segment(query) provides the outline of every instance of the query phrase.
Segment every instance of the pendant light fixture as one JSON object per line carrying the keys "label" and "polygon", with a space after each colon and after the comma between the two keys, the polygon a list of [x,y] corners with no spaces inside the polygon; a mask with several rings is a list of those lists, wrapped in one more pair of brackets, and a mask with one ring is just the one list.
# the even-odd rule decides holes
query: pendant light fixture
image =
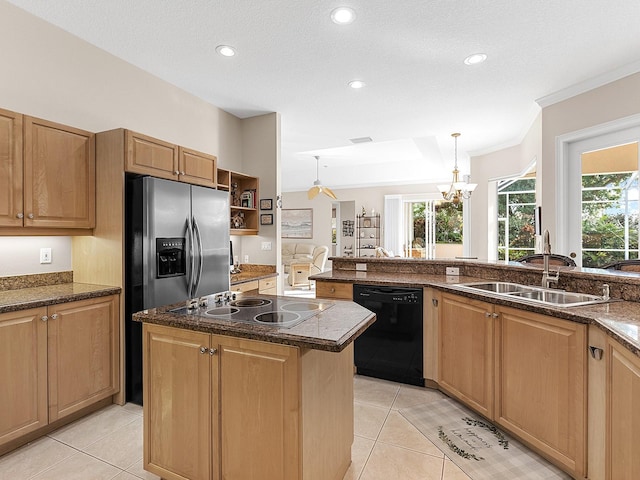
{"label": "pendant light fixture", "polygon": [[453,173],[453,179],[451,185],[438,185],[438,189],[442,194],[444,199],[458,205],[463,199],[469,199],[477,184],[468,183],[465,181],[460,181],[459,176],[459,172],[457,162],[457,140],[461,133],[452,133],[451,136],[454,137],[455,145],[455,163]]}
{"label": "pendant light fixture", "polygon": [[322,185],[319,179],[319,156],[313,156],[316,160],[316,179],[313,184],[313,185],[308,191],[308,199],[310,200],[316,197],[319,193],[323,193],[333,199],[337,199],[336,195],[332,191],[331,189]]}

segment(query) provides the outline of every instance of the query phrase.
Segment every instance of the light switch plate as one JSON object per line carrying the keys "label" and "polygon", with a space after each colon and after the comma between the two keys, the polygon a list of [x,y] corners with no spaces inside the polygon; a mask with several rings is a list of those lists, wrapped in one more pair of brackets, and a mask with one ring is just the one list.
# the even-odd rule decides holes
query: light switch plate
{"label": "light switch plate", "polygon": [[459,268],[457,267],[446,267],[446,275],[453,275],[458,276],[459,274]]}
{"label": "light switch plate", "polygon": [[40,264],[51,264],[52,262],[52,249],[47,247],[48,248],[41,248],[40,251]]}
{"label": "light switch plate", "polygon": [[356,271],[366,271],[367,269],[367,264],[365,263],[356,263]]}

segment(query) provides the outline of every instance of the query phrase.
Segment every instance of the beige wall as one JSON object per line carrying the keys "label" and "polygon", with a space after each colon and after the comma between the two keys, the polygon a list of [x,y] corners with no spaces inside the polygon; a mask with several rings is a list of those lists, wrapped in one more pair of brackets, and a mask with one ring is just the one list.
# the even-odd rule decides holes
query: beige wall
{"label": "beige wall", "polygon": [[[265,155],[254,167],[261,140],[250,139],[253,134],[264,140],[260,128],[266,128],[267,135],[279,134],[273,120],[242,120],[175,87],[5,2],[0,0],[0,63],[3,72],[0,76],[0,107],[96,132],[123,127],[218,156],[220,166],[253,175],[269,171],[273,173],[261,182],[262,191],[270,195],[278,152],[272,139],[265,140],[267,146]],[[23,269],[16,259],[36,256],[41,242],[26,242],[10,237],[0,237],[0,252],[12,252],[7,258],[0,258],[1,270],[15,274],[34,273],[31,268]],[[58,258],[60,269],[68,270],[71,240],[67,237],[54,253],[54,263]],[[236,253],[243,254],[243,244]],[[249,157],[243,160],[243,149]],[[37,266],[37,271],[48,271]]]}

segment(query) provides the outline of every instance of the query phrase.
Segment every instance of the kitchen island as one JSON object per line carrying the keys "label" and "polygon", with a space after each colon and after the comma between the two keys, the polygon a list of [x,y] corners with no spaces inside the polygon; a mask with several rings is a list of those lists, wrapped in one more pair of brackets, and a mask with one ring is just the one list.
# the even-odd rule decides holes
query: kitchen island
{"label": "kitchen island", "polygon": [[[143,322],[144,400],[144,468],[168,480],[188,479],[341,480],[350,464],[353,435],[353,340],[376,319],[371,312],[352,302],[323,301],[321,311],[292,326],[276,326],[233,320],[233,316],[206,316],[206,308],[183,314],[173,311],[183,305],[171,305],[134,314],[134,320]],[[307,300],[261,294],[259,297],[294,311]]]}

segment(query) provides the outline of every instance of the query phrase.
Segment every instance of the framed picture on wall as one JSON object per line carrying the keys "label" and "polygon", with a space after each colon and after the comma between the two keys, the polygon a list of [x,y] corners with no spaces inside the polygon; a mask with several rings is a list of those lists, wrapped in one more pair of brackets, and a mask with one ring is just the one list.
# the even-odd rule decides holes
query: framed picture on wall
{"label": "framed picture on wall", "polygon": [[273,223],[273,214],[261,214],[260,217],[260,224],[263,225],[272,225]]}
{"label": "framed picture on wall", "polygon": [[313,209],[309,208],[310,209],[282,209],[281,222],[281,237],[286,238],[309,239],[313,238]]}
{"label": "framed picture on wall", "polygon": [[273,204],[272,199],[261,199],[260,202],[260,209],[263,210],[272,210],[273,206]]}

